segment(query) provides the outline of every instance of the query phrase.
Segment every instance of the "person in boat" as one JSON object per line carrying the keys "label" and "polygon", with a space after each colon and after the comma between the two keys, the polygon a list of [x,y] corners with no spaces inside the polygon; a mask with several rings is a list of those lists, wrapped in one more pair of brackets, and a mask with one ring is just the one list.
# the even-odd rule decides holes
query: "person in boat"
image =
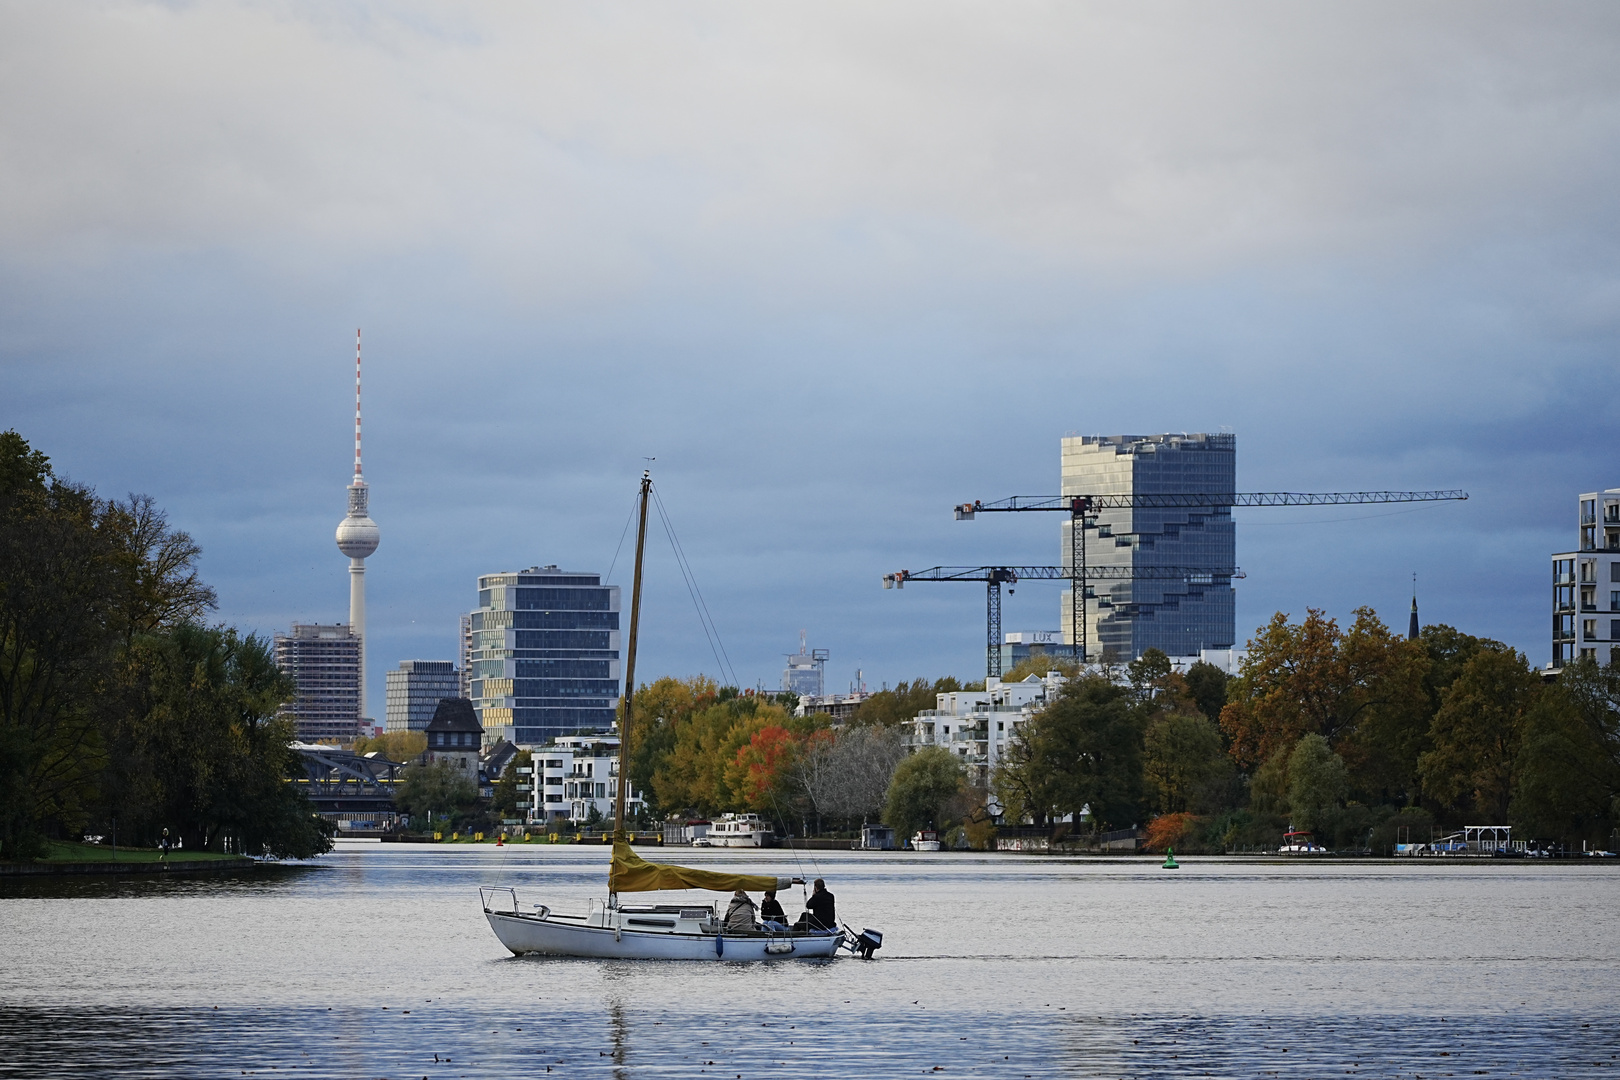
{"label": "person in boat", "polygon": [[751,931],[755,929],[755,918],[756,906],[744,891],[737,890],[728,906],[724,919],[724,929],[729,932],[738,931]]}
{"label": "person in boat", "polygon": [[766,929],[785,930],[789,927],[784,910],[777,899],[776,890],[766,890],[759,908],[759,916]]}
{"label": "person in boat", "polygon": [[795,929],[829,931],[837,928],[837,924],[834,895],[826,887],[823,879],[814,879],[812,895],[806,900],[806,910],[795,925]]}

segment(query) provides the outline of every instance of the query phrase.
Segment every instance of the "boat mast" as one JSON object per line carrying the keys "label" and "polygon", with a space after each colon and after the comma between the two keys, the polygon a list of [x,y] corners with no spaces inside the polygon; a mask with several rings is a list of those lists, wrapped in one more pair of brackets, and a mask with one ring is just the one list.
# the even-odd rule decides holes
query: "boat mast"
{"label": "boat mast", "polygon": [[636,656],[648,506],[651,483],[649,470],[644,470],[640,486],[639,522],[634,567],[629,635],[626,658],[624,692],[621,711],[619,765],[615,797],[614,839],[622,839],[624,835],[624,821],[630,757],[630,737]]}

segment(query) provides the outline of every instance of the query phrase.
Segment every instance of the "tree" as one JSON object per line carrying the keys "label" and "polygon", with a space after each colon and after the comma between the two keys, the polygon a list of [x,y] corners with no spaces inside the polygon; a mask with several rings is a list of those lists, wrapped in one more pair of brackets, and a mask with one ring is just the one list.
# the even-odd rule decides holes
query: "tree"
{"label": "tree", "polygon": [[1219,723],[1220,714],[1227,700],[1227,686],[1229,678],[1226,672],[1213,664],[1200,660],[1190,665],[1184,677],[1190,694],[1200,711],[1213,722]]}
{"label": "tree", "polygon": [[358,737],[353,744],[354,752],[361,755],[375,753],[389,761],[403,764],[410,762],[424,753],[427,747],[426,734],[422,731],[386,731],[370,737]]}
{"label": "tree", "polygon": [[1583,838],[1606,845],[1620,819],[1620,667],[1612,662],[1601,668],[1587,657],[1565,667],[1557,685],[1544,688],[1523,719],[1523,734],[1510,814],[1513,825],[1541,837]]}
{"label": "tree", "polygon": [[1288,796],[1294,827],[1304,831],[1319,831],[1330,824],[1348,789],[1347,771],[1343,760],[1333,752],[1325,738],[1312,732],[1302,737],[1288,758]]}
{"label": "tree", "polygon": [[1017,664],[1009,671],[1002,676],[1002,682],[1009,683],[1023,681],[1032,675],[1042,677],[1054,671],[1070,679],[1078,677],[1083,674],[1082,666],[1075,658],[1067,657],[1060,652],[1047,652],[1032,655]]}
{"label": "tree", "polygon": [[1183,712],[1159,712],[1147,725],[1144,737],[1143,774],[1156,809],[1162,813],[1184,812],[1215,771],[1225,766],[1222,742],[1219,730],[1205,715]]}
{"label": "tree", "polygon": [[464,770],[456,768],[448,762],[438,762],[431,765],[414,763],[403,770],[395,792],[395,802],[413,817],[428,817],[453,814],[471,806],[477,797],[477,788]]}
{"label": "tree", "polygon": [[102,748],[98,723],[115,662],[117,639],[109,615],[121,590],[107,537],[97,530],[98,506],[91,490],[55,479],[46,456],[32,449],[15,431],[0,432],[0,859],[27,858],[41,851],[47,822],[76,827],[89,815]]}
{"label": "tree", "polygon": [[1511,649],[1481,648],[1463,664],[1460,672],[1443,695],[1442,704],[1431,725],[1432,748],[1418,759],[1425,794],[1457,810],[1470,810],[1490,824],[1507,824],[1526,716],[1540,694],[1539,678],[1522,655]]}
{"label": "tree", "polygon": [[1370,608],[1356,608],[1354,625],[1345,633],[1319,610],[1311,608],[1302,624],[1291,624],[1280,611],[1249,643],[1249,654],[1236,678],[1230,681],[1220,719],[1234,761],[1242,768],[1253,770],[1280,752],[1288,753],[1304,734],[1318,733],[1345,759],[1353,785],[1377,794],[1405,798],[1415,786],[1413,767],[1428,720],[1422,681],[1430,663],[1424,646],[1391,634]]}
{"label": "tree", "polygon": [[947,806],[964,784],[966,772],[960,760],[943,747],[932,746],[922,748],[901,762],[896,769],[887,794],[883,817],[885,823],[895,828],[901,836],[907,837],[923,829],[937,829],[943,827]]}
{"label": "tree", "polygon": [[795,766],[797,783],[818,816],[864,821],[883,810],[895,771],[906,756],[904,733],[899,727],[868,726],[813,733],[805,742]]}
{"label": "tree", "polygon": [[1027,816],[1041,825],[1050,817],[1089,812],[1098,828],[1131,824],[1141,819],[1143,720],[1129,692],[1104,677],[1090,676],[1066,683],[1054,701],[1017,728],[993,782],[998,797],[1015,820]]}

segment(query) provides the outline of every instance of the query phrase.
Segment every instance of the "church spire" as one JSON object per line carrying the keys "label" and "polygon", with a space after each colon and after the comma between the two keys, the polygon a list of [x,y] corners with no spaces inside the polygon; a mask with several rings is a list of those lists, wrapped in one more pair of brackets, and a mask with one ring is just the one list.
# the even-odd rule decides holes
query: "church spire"
{"label": "church spire", "polygon": [[1416,573],[1413,577],[1413,596],[1411,605],[1408,634],[1409,640],[1418,640],[1420,630],[1416,592]]}

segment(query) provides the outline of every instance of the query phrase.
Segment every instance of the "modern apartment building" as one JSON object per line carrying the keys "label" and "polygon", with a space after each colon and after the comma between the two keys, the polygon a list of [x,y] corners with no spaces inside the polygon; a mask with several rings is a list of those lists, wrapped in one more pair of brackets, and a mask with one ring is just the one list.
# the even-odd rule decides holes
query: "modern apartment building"
{"label": "modern apartment building", "polygon": [[1620,488],[1579,495],[1578,549],[1552,555],[1553,581],[1553,616],[1551,662],[1548,667],[1554,671],[1583,656],[1604,664],[1620,661]]}
{"label": "modern apartment building", "polygon": [[548,566],[481,576],[478,580],[478,608],[470,614],[469,692],[488,740],[504,738],[522,747],[541,746],[562,735],[608,731],[613,725],[620,684],[620,588],[601,584],[598,574],[565,571]]}
{"label": "modern apartment building", "polygon": [[294,699],[282,707],[279,714],[294,718],[298,739],[306,743],[347,744],[355,739],[361,722],[360,705],[361,640],[347,624],[294,624],[288,634],[275,634],[273,643],[276,666],[293,680],[296,689]]}
{"label": "modern apartment building", "polygon": [[387,672],[385,680],[386,731],[426,731],[441,700],[461,697],[461,674],[451,661],[400,661],[397,669]]}
{"label": "modern apartment building", "polygon": [[984,690],[937,693],[936,708],[922,712],[905,726],[905,742],[909,753],[926,746],[941,746],[958,756],[973,782],[986,786],[1019,727],[1057,696],[1066,679],[1055,672],[1044,676],[1031,675],[1019,683],[1004,683],[996,677],[987,678]]}
{"label": "modern apartment building", "polygon": [[[1173,656],[1194,656],[1202,651],[1233,649],[1235,638],[1235,595],[1230,581],[1235,562],[1235,529],[1230,506],[1108,509],[1095,512],[1095,526],[1086,536],[1086,566],[1191,568],[1194,572],[1180,579],[1092,580],[1087,605],[1087,657],[1094,662],[1110,653],[1121,662],[1137,659],[1150,646]],[[1224,494],[1236,491],[1235,435],[1223,433],[1069,437],[1062,440],[1062,495]],[[1061,629],[1066,644],[1075,643],[1070,591],[1065,590],[1061,608]],[[1071,522],[1064,520],[1061,533],[1062,565],[1072,567]]]}
{"label": "modern apartment building", "polygon": [[[569,736],[533,750],[532,788],[526,792],[520,780],[519,790],[531,795],[529,819],[534,823],[568,822],[577,824],[589,821],[594,810],[598,820],[612,821],[617,791],[620,745],[616,736]],[[632,788],[626,791],[626,814],[631,817],[641,810],[642,796]]]}

